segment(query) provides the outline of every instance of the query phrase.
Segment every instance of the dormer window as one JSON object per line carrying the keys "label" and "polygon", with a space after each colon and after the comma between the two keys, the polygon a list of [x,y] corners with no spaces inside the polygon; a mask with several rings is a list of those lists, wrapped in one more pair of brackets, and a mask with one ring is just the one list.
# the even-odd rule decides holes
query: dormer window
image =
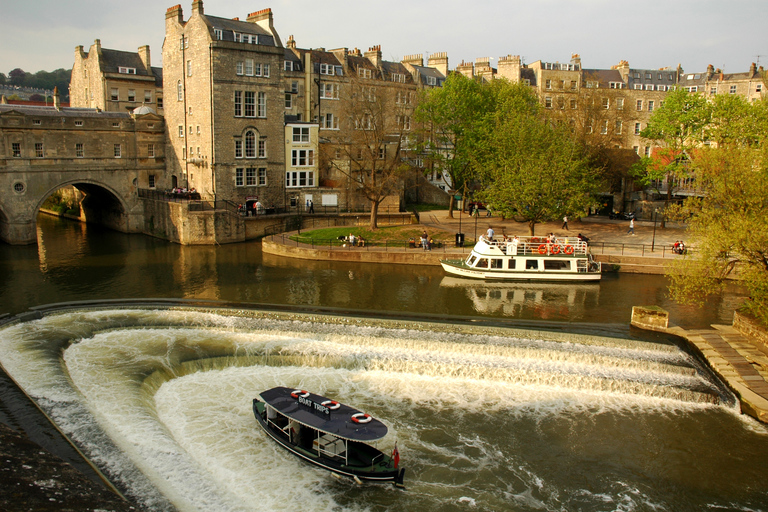
{"label": "dormer window", "polygon": [[427,85],[434,86],[437,84],[437,80],[436,77],[431,76],[427,76]]}
{"label": "dormer window", "polygon": [[335,74],[334,71],[334,66],[329,64],[322,64],[321,62],[320,67],[320,74],[323,75],[328,75],[332,76]]}
{"label": "dormer window", "polygon": [[118,72],[121,74],[136,74],[136,68],[119,66],[121,67],[118,67]]}
{"label": "dormer window", "polygon": [[366,68],[358,68],[358,76],[361,78],[370,79],[372,75],[371,70]]}
{"label": "dormer window", "polygon": [[214,34],[216,39],[218,40],[222,40],[223,38],[223,33],[222,29],[220,29],[214,28]]}
{"label": "dormer window", "polygon": [[393,73],[391,78],[393,82],[404,83],[405,83],[405,75],[403,74],[397,73]]}
{"label": "dormer window", "polygon": [[285,60],[284,63],[284,70],[287,71],[293,71],[293,61]]}

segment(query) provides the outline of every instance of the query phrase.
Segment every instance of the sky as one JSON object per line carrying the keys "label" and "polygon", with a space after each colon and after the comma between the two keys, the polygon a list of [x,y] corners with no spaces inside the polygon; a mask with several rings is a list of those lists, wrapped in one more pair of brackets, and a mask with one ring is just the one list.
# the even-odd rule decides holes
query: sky
{"label": "sky", "polygon": [[[727,73],[746,72],[753,61],[768,68],[768,37],[765,29],[768,18],[768,0],[647,0],[640,2],[619,0],[477,0],[473,2],[454,0],[321,1],[289,0],[203,0],[206,15],[244,20],[249,13],[271,6],[275,27],[284,45],[291,34],[300,48],[358,48],[363,51],[380,44],[384,60],[398,61],[407,55],[447,52],[451,70],[459,63],[489,57],[494,68],[500,56],[520,55],[526,64],[538,61],[569,62],[573,53],[579,53],[584,69],[607,69],[626,59],[632,68],[653,69],[681,65],[686,72],[705,71],[709,63]],[[103,48],[131,51],[149,43],[153,67],[162,65],[165,11],[180,1],[186,20],[191,13],[191,0],[0,0],[0,72],[7,74],[17,67],[31,73],[73,67],[75,46],[82,45],[86,52],[95,39],[100,39]]]}

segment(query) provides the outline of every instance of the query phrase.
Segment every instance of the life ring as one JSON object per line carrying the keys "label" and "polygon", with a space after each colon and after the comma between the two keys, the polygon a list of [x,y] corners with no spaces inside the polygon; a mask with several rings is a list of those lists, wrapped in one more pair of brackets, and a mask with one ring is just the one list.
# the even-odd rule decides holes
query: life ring
{"label": "life ring", "polygon": [[570,255],[574,253],[574,247],[570,245],[566,245],[563,250],[564,254]]}
{"label": "life ring", "polygon": [[559,245],[553,245],[551,249],[551,254],[559,254],[561,249]]}
{"label": "life ring", "polygon": [[295,390],[291,392],[291,397],[296,398],[305,398],[309,397],[309,392],[308,392],[304,390]]}
{"label": "life ring", "polygon": [[351,418],[354,423],[363,424],[370,423],[368,422],[372,421],[373,417],[366,413],[356,413],[351,416]]}
{"label": "life ring", "polygon": [[326,400],[321,403],[321,405],[325,406],[329,409],[332,410],[336,410],[340,408],[340,403],[336,401],[332,400]]}
{"label": "life ring", "polygon": [[547,253],[547,245],[545,244],[541,244],[538,248],[538,250],[539,254],[543,255]]}

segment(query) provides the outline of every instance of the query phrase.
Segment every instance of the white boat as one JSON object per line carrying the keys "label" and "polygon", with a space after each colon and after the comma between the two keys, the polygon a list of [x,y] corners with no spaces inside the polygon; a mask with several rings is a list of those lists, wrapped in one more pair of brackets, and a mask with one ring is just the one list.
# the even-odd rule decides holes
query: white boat
{"label": "white boat", "polygon": [[586,242],[574,237],[556,237],[552,239],[537,237],[517,237],[513,239],[495,238],[491,240],[482,235],[466,260],[441,260],[441,264],[445,271],[451,274],[466,277],[490,280],[510,280],[583,281],[599,281],[601,277],[601,264],[593,260]]}

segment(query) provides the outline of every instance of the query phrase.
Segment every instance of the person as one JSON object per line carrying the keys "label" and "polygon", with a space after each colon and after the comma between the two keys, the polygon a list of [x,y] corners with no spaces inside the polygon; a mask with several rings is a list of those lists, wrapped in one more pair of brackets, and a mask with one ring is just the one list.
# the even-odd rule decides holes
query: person
{"label": "person", "polygon": [[431,250],[433,246],[434,242],[433,238],[429,238],[428,243],[428,251],[432,251]]}
{"label": "person", "polygon": [[348,237],[348,241],[350,245],[350,247],[354,247],[356,244],[356,238],[354,234],[352,233],[350,233]]}
{"label": "person", "polygon": [[491,207],[490,205],[486,205],[486,216],[488,217],[492,217],[492,212]]}
{"label": "person", "polygon": [[568,230],[568,218],[566,214],[563,218],[563,224],[561,228],[562,229]]}
{"label": "person", "polygon": [[357,245],[360,247],[364,247],[365,245],[365,241],[363,237],[359,235]]}
{"label": "person", "polygon": [[486,236],[489,241],[493,241],[495,232],[491,226],[490,225],[486,233]]}
{"label": "person", "polygon": [[264,209],[263,205],[258,199],[255,204],[255,212],[253,213],[259,214],[263,213],[263,209]]}
{"label": "person", "polygon": [[314,214],[314,208],[313,201],[311,200],[309,200],[309,212],[310,214]]}
{"label": "person", "polygon": [[634,219],[630,219],[628,234],[630,234],[634,235]]}
{"label": "person", "polygon": [[424,230],[421,236],[421,242],[422,246],[425,251],[428,250],[428,236],[426,230]]}
{"label": "person", "polygon": [[580,233],[579,233],[577,237],[580,241],[585,242],[585,243],[589,241],[589,238]]}

